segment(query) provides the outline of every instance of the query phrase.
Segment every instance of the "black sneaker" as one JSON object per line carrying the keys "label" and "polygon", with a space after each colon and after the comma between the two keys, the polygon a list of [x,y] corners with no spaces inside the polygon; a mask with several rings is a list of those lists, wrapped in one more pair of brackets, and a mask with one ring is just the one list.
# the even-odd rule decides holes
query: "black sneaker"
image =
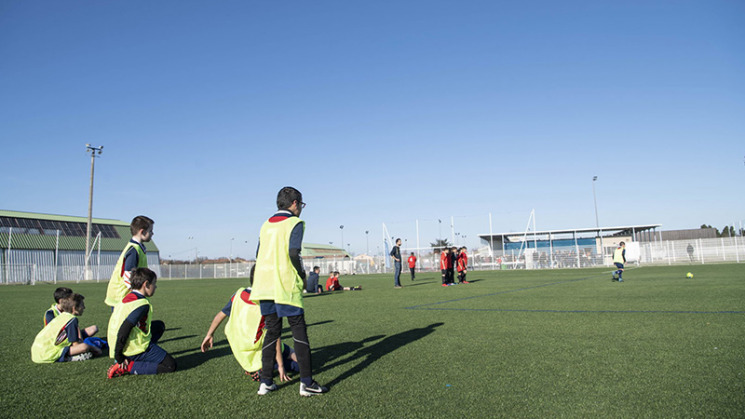
{"label": "black sneaker", "polygon": [[311,385],[307,386],[301,382],[300,386],[299,395],[308,397],[328,392],[328,388],[322,386],[315,381],[313,381]]}

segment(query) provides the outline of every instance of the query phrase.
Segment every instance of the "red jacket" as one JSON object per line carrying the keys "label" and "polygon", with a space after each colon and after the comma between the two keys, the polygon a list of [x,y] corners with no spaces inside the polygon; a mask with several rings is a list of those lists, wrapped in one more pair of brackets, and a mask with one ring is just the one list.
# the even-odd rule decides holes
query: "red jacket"
{"label": "red jacket", "polygon": [[452,258],[451,258],[449,253],[443,252],[441,252],[441,269],[452,269],[453,265],[452,264]]}
{"label": "red jacket", "polygon": [[464,252],[458,255],[457,267],[457,271],[460,272],[467,270],[467,263],[468,259],[467,254]]}
{"label": "red jacket", "polygon": [[410,268],[415,268],[417,259],[416,256],[412,255],[408,258],[409,269]]}

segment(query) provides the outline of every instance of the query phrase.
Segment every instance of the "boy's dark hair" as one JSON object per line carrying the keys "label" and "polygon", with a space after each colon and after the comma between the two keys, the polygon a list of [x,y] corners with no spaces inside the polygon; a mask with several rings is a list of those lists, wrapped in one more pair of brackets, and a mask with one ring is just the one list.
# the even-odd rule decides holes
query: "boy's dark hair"
{"label": "boy's dark hair", "polygon": [[73,293],[71,289],[66,287],[59,287],[55,290],[54,295],[54,299],[56,303],[60,303],[60,300],[65,299],[70,297]]}
{"label": "boy's dark hair", "polygon": [[131,288],[133,290],[137,290],[141,289],[144,284],[150,284],[156,280],[157,280],[157,276],[155,272],[154,272],[148,268],[136,268],[133,272],[133,274],[130,280]]}
{"label": "boy's dark hair", "polygon": [[153,225],[154,221],[148,217],[143,215],[135,217],[132,221],[130,225],[130,231],[133,236],[137,234],[141,229],[146,231],[150,229]]}
{"label": "boy's dark hair", "polygon": [[622,246],[626,245],[625,244],[622,240],[619,244],[619,247]]}
{"label": "boy's dark hair", "polygon": [[287,186],[289,187],[283,187],[279,192],[277,196],[277,206],[278,210],[285,210],[289,209],[292,205],[294,201],[302,202],[302,195],[297,189]]}
{"label": "boy's dark hair", "polygon": [[395,241],[395,243],[397,243],[401,241],[401,238],[397,238]]}
{"label": "boy's dark hair", "polygon": [[61,312],[72,313],[75,308],[79,309],[81,306],[85,297],[79,294],[72,294],[65,298],[61,299],[59,304]]}
{"label": "boy's dark hair", "polygon": [[314,266],[313,269],[313,271],[318,270],[320,270],[320,267],[318,266]]}
{"label": "boy's dark hair", "polygon": [[69,298],[71,302],[72,300],[72,308],[80,312],[80,308],[84,305],[83,304],[85,298],[83,295],[79,294],[74,294]]}

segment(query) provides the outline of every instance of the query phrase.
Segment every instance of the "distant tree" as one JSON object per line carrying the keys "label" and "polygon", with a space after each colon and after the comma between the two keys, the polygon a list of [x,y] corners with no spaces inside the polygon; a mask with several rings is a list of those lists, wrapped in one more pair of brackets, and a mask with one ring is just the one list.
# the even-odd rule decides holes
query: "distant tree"
{"label": "distant tree", "polygon": [[703,229],[705,229],[709,228],[709,229],[713,228],[715,231],[716,237],[721,237],[722,235],[719,231],[719,230],[715,228],[710,225],[702,224],[700,228]]}
{"label": "distant tree", "polygon": [[440,253],[441,249],[444,248],[448,247],[446,248],[452,247],[452,244],[446,239],[436,239],[435,242],[429,244],[434,249],[434,253]]}
{"label": "distant tree", "polygon": [[722,237],[731,237],[735,235],[735,231],[734,226],[725,226],[722,231],[721,236]]}

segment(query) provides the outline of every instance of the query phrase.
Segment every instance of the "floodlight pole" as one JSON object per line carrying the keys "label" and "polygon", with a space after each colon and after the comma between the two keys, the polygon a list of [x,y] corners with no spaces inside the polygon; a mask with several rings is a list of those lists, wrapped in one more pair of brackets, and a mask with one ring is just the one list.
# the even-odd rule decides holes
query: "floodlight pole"
{"label": "floodlight pole", "polygon": [[[341,245],[343,252],[345,248],[344,245],[343,230],[344,226],[342,225],[340,225],[341,235]],[[342,256],[343,258],[343,254],[342,252]]]}
{"label": "floodlight pole", "polygon": [[92,210],[93,196],[94,174],[94,166],[96,151],[99,156],[102,152],[103,146],[96,147],[86,143],[86,152],[91,152],[91,166],[90,179],[89,200],[87,224],[86,234],[85,263],[84,275],[86,280],[89,280],[91,273],[89,269],[90,263],[90,241],[92,226]]}
{"label": "floodlight pole", "polygon": [[599,228],[598,213],[596,196],[595,187],[595,183],[599,177],[593,175],[593,195],[595,211],[596,225],[598,237],[600,238],[601,250],[601,263],[604,263],[604,252],[603,239]]}

